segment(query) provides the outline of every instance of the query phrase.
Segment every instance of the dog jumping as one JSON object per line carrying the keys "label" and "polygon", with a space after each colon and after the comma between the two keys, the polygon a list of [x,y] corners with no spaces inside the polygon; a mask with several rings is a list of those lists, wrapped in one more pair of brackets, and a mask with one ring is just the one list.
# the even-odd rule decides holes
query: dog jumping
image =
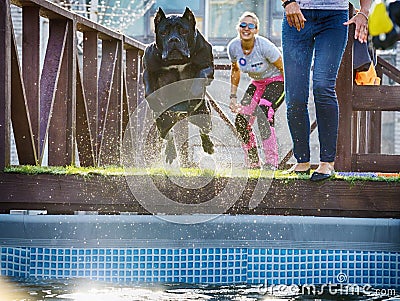
{"label": "dog jumping", "polygon": [[[205,87],[210,84],[214,77],[214,64],[211,44],[207,42],[202,34],[197,30],[195,16],[187,6],[183,15],[166,15],[160,7],[156,12],[154,20],[155,30],[155,41],[146,47],[143,58],[143,78],[145,89],[145,97],[150,107],[154,113],[157,130],[161,138],[167,141],[165,152],[167,163],[172,163],[177,156],[175,145],[171,131],[176,123],[186,118],[195,116],[188,121],[199,127],[203,150],[210,155],[214,152],[214,146],[209,136],[212,127],[210,107],[205,98]],[[176,83],[182,80],[182,85]],[[174,88],[168,90],[168,85]],[[165,89],[168,93],[162,93]]]}

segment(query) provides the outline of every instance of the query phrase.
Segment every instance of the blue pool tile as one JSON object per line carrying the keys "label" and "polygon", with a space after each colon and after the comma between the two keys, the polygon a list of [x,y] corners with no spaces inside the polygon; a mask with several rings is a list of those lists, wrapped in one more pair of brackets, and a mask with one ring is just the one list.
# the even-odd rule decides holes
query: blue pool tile
{"label": "blue pool tile", "polygon": [[126,249],[110,248],[89,249],[51,248],[9,248],[1,247],[1,275],[30,275],[36,277],[90,277],[94,279],[102,279],[132,280],[136,277],[145,281],[160,281],[164,277],[194,282],[203,281],[213,283],[245,282],[250,283],[280,283],[285,284],[306,282],[323,283],[330,281],[336,282],[336,275],[343,270],[351,283],[368,283],[381,285],[396,284],[400,278],[399,255],[392,253],[331,250],[278,249],[216,248],[177,249],[156,248],[142,249],[130,248]]}

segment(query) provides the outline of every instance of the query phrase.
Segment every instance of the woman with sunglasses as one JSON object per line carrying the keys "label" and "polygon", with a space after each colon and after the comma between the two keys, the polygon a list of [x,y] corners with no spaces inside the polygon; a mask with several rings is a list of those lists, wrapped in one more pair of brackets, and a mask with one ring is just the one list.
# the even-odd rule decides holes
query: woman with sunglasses
{"label": "woman with sunglasses", "polygon": [[282,42],[285,76],[285,99],[287,106],[287,116],[289,128],[292,138],[294,156],[298,162],[288,171],[299,173],[310,173],[310,125],[308,107],[311,68],[313,60],[312,85],[317,120],[320,149],[320,162],[318,167],[311,177],[311,181],[320,181],[330,178],[334,173],[334,164],[338,131],[338,106],[335,88],[337,75],[347,40],[348,24],[355,24],[355,38],[362,42],[366,42],[368,35],[368,14],[372,0],[360,0],[360,11],[349,20],[348,11],[349,4],[348,0],[315,1],[311,0],[281,0],[285,13],[282,25]]}
{"label": "woman with sunglasses", "polygon": [[[265,157],[265,163],[268,168],[276,169],[278,165],[278,155],[276,137],[274,126],[274,113],[283,101],[283,92],[284,88],[283,77],[283,66],[281,53],[273,43],[264,37],[258,35],[259,19],[253,12],[244,12],[240,18],[237,26],[238,36],[229,42],[228,47],[228,55],[231,62],[231,83],[230,106],[231,111],[237,114],[235,120],[235,126],[242,140],[242,145],[246,155],[246,159],[249,168],[259,168],[261,165],[258,154],[256,140],[252,127],[253,123],[257,120],[259,130],[262,141],[262,146]],[[241,76],[241,72],[245,73],[252,79],[239,105],[237,102],[237,91]]]}

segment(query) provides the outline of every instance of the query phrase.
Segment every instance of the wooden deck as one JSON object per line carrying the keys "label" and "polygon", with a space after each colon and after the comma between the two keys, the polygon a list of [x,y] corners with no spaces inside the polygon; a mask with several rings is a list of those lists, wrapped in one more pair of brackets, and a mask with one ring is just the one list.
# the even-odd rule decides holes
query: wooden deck
{"label": "wooden deck", "polygon": [[[274,179],[269,189],[258,206],[251,210],[248,205],[257,180],[248,180],[245,191],[230,208],[226,208],[227,214],[291,215],[353,217],[400,218],[400,182],[331,180],[320,183],[314,183],[307,180],[283,179]],[[12,173],[0,173],[0,185],[1,189],[0,206],[0,213],[9,213],[9,210],[21,209],[34,210],[47,210],[48,214],[72,214],[76,211],[96,211],[100,214],[120,214],[120,212],[135,212],[139,214],[149,214],[134,197],[129,188],[124,176],[113,176],[93,175],[86,177],[75,175],[28,175]],[[216,178],[205,187],[199,190],[189,189],[175,189],[166,177],[159,176],[154,178],[154,182],[163,194],[172,198],[179,196],[179,202],[186,203],[197,203],[203,200],[212,198],[220,192],[225,186],[228,178]],[[213,208],[208,208],[206,213],[213,212]],[[140,176],[136,176],[138,181],[143,181]]]}

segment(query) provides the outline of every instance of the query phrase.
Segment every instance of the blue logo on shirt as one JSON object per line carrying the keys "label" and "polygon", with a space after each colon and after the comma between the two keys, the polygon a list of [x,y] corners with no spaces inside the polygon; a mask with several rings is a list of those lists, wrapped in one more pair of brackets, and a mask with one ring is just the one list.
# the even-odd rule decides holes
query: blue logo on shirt
{"label": "blue logo on shirt", "polygon": [[241,66],[245,66],[247,62],[245,58],[241,58],[239,59],[239,63]]}

